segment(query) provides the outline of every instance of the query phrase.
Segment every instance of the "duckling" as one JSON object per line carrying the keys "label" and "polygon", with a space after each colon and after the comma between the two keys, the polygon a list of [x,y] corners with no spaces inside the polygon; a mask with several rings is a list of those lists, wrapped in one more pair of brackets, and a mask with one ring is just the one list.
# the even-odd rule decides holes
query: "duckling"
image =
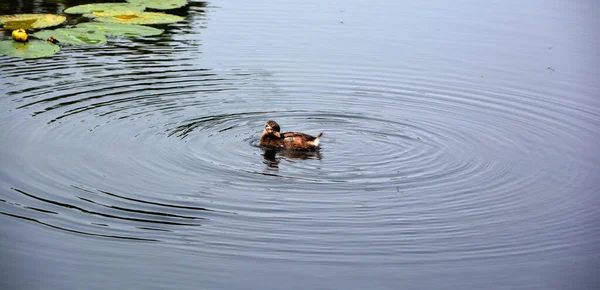
{"label": "duckling", "polygon": [[288,150],[303,151],[315,151],[319,148],[320,138],[323,134],[321,131],[316,137],[300,132],[288,132],[280,133],[280,127],[274,120],[268,120],[265,126],[265,129],[260,139],[259,144],[262,146],[274,148],[280,148]]}

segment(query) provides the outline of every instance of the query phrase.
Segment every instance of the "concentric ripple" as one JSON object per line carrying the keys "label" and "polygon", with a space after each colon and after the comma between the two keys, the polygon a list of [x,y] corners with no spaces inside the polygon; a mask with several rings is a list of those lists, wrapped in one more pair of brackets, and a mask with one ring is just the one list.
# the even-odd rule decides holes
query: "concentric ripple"
{"label": "concentric ripple", "polygon": [[[17,62],[7,57],[0,57],[3,85],[0,89],[0,215],[69,235],[86,237],[90,243],[106,240],[157,245],[161,250],[214,259],[227,270],[233,260],[268,264],[276,271],[281,264],[307,269],[316,264],[359,273],[353,268],[408,271],[416,265],[427,274],[430,266],[439,266],[437,273],[495,271],[546,259],[585,256],[599,232],[589,226],[597,216],[595,175],[600,161],[594,149],[600,137],[598,86],[589,79],[599,71],[580,62],[553,68],[546,61],[575,53],[584,60],[588,51],[556,43],[553,35],[541,35],[535,44],[528,41],[514,50],[503,49],[498,42],[512,43],[516,34],[497,22],[469,23],[463,10],[447,8],[456,17],[436,15],[437,7],[412,4],[411,9],[425,14],[418,18],[400,7],[391,7],[393,18],[381,17],[382,2],[365,7],[351,1],[349,10],[327,3],[316,10],[302,2],[293,13],[282,4],[242,6],[234,3],[210,8],[193,0],[189,7],[174,12],[185,16],[187,21],[165,27],[166,33],[156,38],[114,39],[101,48],[68,47],[52,58]],[[308,154],[267,150],[257,145],[266,120],[277,120],[283,131],[324,132],[320,151]],[[446,22],[464,29],[460,34],[440,24]],[[300,15],[312,15],[311,30]],[[550,51],[547,42],[558,47]]]}

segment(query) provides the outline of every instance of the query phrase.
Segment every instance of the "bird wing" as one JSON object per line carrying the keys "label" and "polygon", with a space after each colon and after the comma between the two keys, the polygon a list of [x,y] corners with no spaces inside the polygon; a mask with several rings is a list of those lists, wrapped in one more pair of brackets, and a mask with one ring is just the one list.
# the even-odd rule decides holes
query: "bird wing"
{"label": "bird wing", "polygon": [[286,139],[286,140],[305,141],[305,142],[309,141],[313,141],[317,138],[315,137],[304,133],[296,132],[286,132],[282,134],[282,137]]}
{"label": "bird wing", "polygon": [[296,132],[287,132],[282,134],[284,142],[284,147],[291,150],[311,150],[318,146],[318,138],[304,133]]}

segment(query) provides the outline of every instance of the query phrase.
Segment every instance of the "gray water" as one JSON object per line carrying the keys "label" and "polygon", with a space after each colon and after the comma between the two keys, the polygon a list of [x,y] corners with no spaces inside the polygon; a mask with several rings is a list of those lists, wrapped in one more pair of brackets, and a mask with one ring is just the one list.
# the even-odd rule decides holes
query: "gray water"
{"label": "gray water", "polygon": [[[600,268],[598,183],[600,127],[599,5],[594,1],[256,1],[197,2],[170,12],[186,17],[184,22],[160,26],[166,33],[154,37],[112,38],[103,46],[63,47],[59,55],[28,61],[0,55],[0,289],[595,289]],[[284,131],[325,132],[319,153],[301,156],[265,151],[257,145],[265,120],[276,119]],[[0,7],[2,14],[37,12],[55,13],[76,4],[94,1],[57,1]]]}

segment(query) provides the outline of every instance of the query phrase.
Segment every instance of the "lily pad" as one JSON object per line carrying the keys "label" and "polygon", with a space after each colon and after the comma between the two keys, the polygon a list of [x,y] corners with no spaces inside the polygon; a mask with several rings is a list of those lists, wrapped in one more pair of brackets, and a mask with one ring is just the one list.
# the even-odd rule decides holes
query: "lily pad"
{"label": "lily pad", "polygon": [[60,50],[60,47],[57,45],[43,41],[37,40],[32,40],[25,43],[16,42],[11,40],[7,40],[3,41],[0,41],[0,53],[9,56],[23,58],[37,58],[44,57],[52,55],[56,53]]}
{"label": "lily pad", "polygon": [[34,35],[42,39],[46,39],[55,36],[57,40],[61,43],[75,45],[93,45],[102,44],[107,41],[106,37],[104,34],[87,29],[81,28],[64,28],[60,29],[52,30],[47,30],[36,32]]}
{"label": "lily pad", "polygon": [[143,13],[135,14],[119,15],[107,17],[98,17],[93,20],[104,22],[113,23],[132,24],[161,24],[172,23],[180,21],[185,18],[179,16],[157,12],[141,12]]}
{"label": "lily pad", "polygon": [[129,16],[136,16],[144,12],[140,11],[132,10],[111,10],[109,11],[95,11],[88,13],[82,15],[85,17],[91,18],[102,17],[107,17],[122,16],[120,17]]}
{"label": "lily pad", "polygon": [[162,10],[173,9],[181,7],[186,5],[187,4],[187,0],[127,0],[127,2],[134,4],[138,4],[146,6],[148,8],[150,8]]}
{"label": "lily pad", "polygon": [[58,25],[62,23],[66,20],[65,16],[50,14],[17,14],[15,15],[4,15],[0,16],[0,24],[4,24],[4,28],[8,30],[19,29],[33,29],[49,27]]}
{"label": "lily pad", "polygon": [[64,10],[65,13],[72,14],[85,14],[97,12],[100,13],[113,13],[123,11],[133,11],[140,12],[144,11],[145,7],[144,5],[135,4],[129,3],[98,3],[96,4],[89,4],[79,5],[68,8]]}
{"label": "lily pad", "polygon": [[159,35],[164,31],[153,27],[131,24],[109,23],[93,22],[89,22],[85,23],[78,24],[78,27],[84,28],[90,30],[96,31],[103,34],[111,36],[146,36]]}

